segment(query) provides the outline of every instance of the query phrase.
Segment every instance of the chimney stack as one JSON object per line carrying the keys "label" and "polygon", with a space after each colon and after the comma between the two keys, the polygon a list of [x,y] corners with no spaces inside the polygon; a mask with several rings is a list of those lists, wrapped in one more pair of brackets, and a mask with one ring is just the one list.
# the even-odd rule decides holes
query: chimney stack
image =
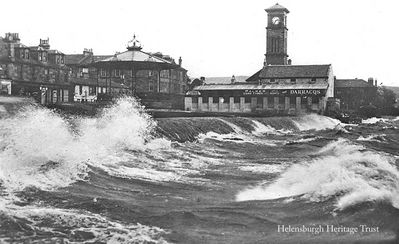
{"label": "chimney stack", "polygon": [[369,83],[372,87],[374,84],[374,80],[371,76],[369,79],[368,77],[368,85]]}
{"label": "chimney stack", "polygon": [[182,58],[180,56],[178,61],[179,63],[179,67],[183,66],[182,65]]}
{"label": "chimney stack", "polygon": [[375,79],[375,85],[377,88],[378,84],[377,79]]}
{"label": "chimney stack", "polygon": [[288,65],[291,65],[292,64],[292,60],[290,59],[288,59]]}
{"label": "chimney stack", "polygon": [[39,46],[46,50],[49,50],[50,49],[49,38],[45,39],[40,39],[40,42]]}
{"label": "chimney stack", "polygon": [[89,56],[93,55],[93,50],[92,49],[84,48],[83,53],[84,56]]}

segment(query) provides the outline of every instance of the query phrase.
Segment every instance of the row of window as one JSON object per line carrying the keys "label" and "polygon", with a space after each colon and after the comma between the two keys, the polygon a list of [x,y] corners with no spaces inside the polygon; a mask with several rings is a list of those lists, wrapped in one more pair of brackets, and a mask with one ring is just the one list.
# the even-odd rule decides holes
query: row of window
{"label": "row of window", "polygon": [[[131,77],[132,77],[133,70],[128,70],[127,72],[123,70],[116,69],[111,71],[104,69],[100,69],[100,76],[103,77],[108,77],[110,76],[123,78],[125,74],[126,74]],[[158,72],[151,70],[140,70],[136,72],[136,77],[147,77],[156,76]],[[176,74],[171,77],[180,81],[183,81],[184,77],[182,76],[184,76],[182,71],[176,71],[172,70],[172,74]],[[168,78],[170,77],[169,72],[169,70],[161,70],[160,73],[160,77],[163,78]],[[88,74],[88,68],[87,70],[86,74],[87,72]]]}
{"label": "row of window", "polygon": [[[213,97],[213,103],[217,103],[221,102],[224,103],[229,103],[230,101],[230,97]],[[258,104],[263,104],[263,97],[255,97],[257,105]],[[267,97],[267,103],[270,104],[274,104],[274,98],[276,97]],[[278,99],[278,103],[281,104],[285,104],[285,97],[277,97]],[[245,98],[244,96],[244,102],[247,103],[251,103],[252,101],[252,97],[250,97],[246,96]],[[301,103],[306,105],[308,101],[308,97],[301,97]],[[234,96],[233,99],[234,103],[240,103],[240,97],[238,96]],[[290,103],[291,104],[296,104],[296,97],[289,97]],[[312,103],[319,103],[319,97],[312,97]],[[208,103],[209,101],[209,97],[202,97],[202,103]],[[198,97],[192,97],[192,103],[198,103]]]}
{"label": "row of window", "polygon": [[[29,49],[20,49],[19,54],[20,52],[20,58],[23,59],[29,60],[31,57],[30,58],[30,53]],[[47,52],[43,51],[39,51],[38,53],[38,57],[37,57],[39,61],[46,62],[48,61],[48,56]],[[57,64],[64,64],[65,61],[63,55],[56,55],[55,62]]]}
{"label": "row of window", "polygon": [[[294,84],[297,82],[297,79],[295,78],[291,78],[290,81],[293,85]],[[307,82],[310,83],[314,83],[316,82],[316,78],[312,78]],[[276,83],[279,81],[276,79],[270,79],[269,82],[272,83]]]}

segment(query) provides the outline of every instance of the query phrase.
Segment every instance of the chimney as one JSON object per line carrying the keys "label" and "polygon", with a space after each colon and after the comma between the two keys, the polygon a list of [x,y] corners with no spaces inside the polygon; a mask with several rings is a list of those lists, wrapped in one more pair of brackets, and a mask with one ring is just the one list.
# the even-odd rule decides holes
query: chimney
{"label": "chimney", "polygon": [[377,88],[378,84],[377,79],[375,79],[375,85]]}
{"label": "chimney", "polygon": [[231,83],[235,83],[236,79],[234,75],[232,75],[231,82]]}
{"label": "chimney", "polygon": [[374,80],[371,76],[369,79],[368,77],[368,85],[369,83],[372,87],[374,84]]}
{"label": "chimney", "polygon": [[292,64],[292,60],[290,59],[288,59],[288,65],[291,65]]}
{"label": "chimney", "polygon": [[93,55],[93,50],[92,49],[84,48],[83,53],[84,56],[89,56]]}
{"label": "chimney", "polygon": [[40,42],[39,46],[46,50],[49,50],[50,49],[49,38],[45,39],[40,39]]}
{"label": "chimney", "polygon": [[183,66],[182,65],[182,58],[180,56],[178,61],[179,63],[179,67]]}
{"label": "chimney", "polygon": [[17,33],[5,33],[5,41],[14,43],[19,44],[20,39],[19,38],[19,34]]}
{"label": "chimney", "polygon": [[9,43],[9,57],[11,58],[15,58],[15,47],[18,47],[20,43],[19,34],[17,33],[5,33],[5,36],[4,41]]}

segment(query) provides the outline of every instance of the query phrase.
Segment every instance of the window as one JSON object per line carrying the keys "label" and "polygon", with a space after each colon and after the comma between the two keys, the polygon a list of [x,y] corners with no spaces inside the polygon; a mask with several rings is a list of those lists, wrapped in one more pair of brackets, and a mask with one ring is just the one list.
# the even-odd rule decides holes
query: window
{"label": "window", "polygon": [[268,96],[270,97],[267,97],[268,102],[268,106],[271,107],[275,106],[274,105],[274,97]]}
{"label": "window", "polygon": [[315,96],[316,97],[312,97],[312,103],[314,104],[318,104],[319,102],[319,97]]}
{"label": "window", "polygon": [[198,97],[194,96],[193,98],[192,96],[192,103],[198,103]]}
{"label": "window", "polygon": [[202,97],[202,103],[208,103],[209,100],[208,97]]}
{"label": "window", "polygon": [[56,63],[59,64],[60,62],[60,58],[57,54],[56,56]]}
{"label": "window", "polygon": [[86,74],[89,73],[89,69],[87,68],[82,68],[82,73]]}
{"label": "window", "polygon": [[30,56],[29,51],[27,48],[25,51],[25,57],[26,59],[30,59]]}
{"label": "window", "polygon": [[276,80],[274,79],[270,79],[270,83],[276,83]]}
{"label": "window", "polygon": [[60,58],[61,64],[64,64],[64,56],[61,56]]}
{"label": "window", "polygon": [[290,103],[291,105],[295,105],[296,103],[296,97],[290,97]]}
{"label": "window", "polygon": [[149,91],[154,91],[154,85],[152,81],[149,81]]}
{"label": "window", "polygon": [[49,69],[45,69],[44,72],[45,75],[48,75],[49,73]]}
{"label": "window", "polygon": [[81,85],[79,85],[79,95],[81,95],[83,91],[81,90],[83,90],[83,86]]}
{"label": "window", "polygon": [[285,104],[285,97],[279,97],[279,104]]}
{"label": "window", "polygon": [[229,103],[230,101],[230,97],[228,96],[223,97],[223,100],[224,98],[223,103]]}
{"label": "window", "polygon": [[43,55],[42,61],[44,62],[47,62],[47,53],[45,52],[42,53]]}
{"label": "window", "polygon": [[296,79],[294,78],[290,80],[292,84],[293,83],[296,83]]}
{"label": "window", "polygon": [[213,97],[213,103],[219,103],[219,98],[220,97],[217,96]]}
{"label": "window", "polygon": [[234,96],[234,103],[240,103],[240,97],[238,96]]}
{"label": "window", "polygon": [[115,77],[120,77],[121,73],[119,69],[116,69],[114,72]]}
{"label": "window", "polygon": [[23,59],[25,58],[25,53],[23,49],[20,49],[20,58]]}
{"label": "window", "polygon": [[247,96],[245,98],[245,103],[251,103],[251,97]]}
{"label": "window", "polygon": [[96,89],[95,88],[97,87],[93,86],[89,86],[89,95],[96,95]]}
{"label": "window", "polygon": [[308,82],[311,84],[314,84],[316,82],[316,78],[310,78],[312,79]]}
{"label": "window", "polygon": [[101,69],[100,71],[100,75],[101,77],[105,77],[106,75],[106,70],[105,69]]}

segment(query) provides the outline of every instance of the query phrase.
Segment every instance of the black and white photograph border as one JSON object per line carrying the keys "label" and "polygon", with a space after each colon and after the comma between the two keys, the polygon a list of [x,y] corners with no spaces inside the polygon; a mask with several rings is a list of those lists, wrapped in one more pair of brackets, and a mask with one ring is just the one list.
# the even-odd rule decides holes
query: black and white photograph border
{"label": "black and white photograph border", "polygon": [[50,0],[1,1],[0,50],[0,243],[251,243],[399,243],[399,83],[396,72],[399,37],[395,27],[399,23],[398,2],[391,0],[338,1],[296,0],[271,1],[267,0],[240,1],[126,0],[104,1]]}

